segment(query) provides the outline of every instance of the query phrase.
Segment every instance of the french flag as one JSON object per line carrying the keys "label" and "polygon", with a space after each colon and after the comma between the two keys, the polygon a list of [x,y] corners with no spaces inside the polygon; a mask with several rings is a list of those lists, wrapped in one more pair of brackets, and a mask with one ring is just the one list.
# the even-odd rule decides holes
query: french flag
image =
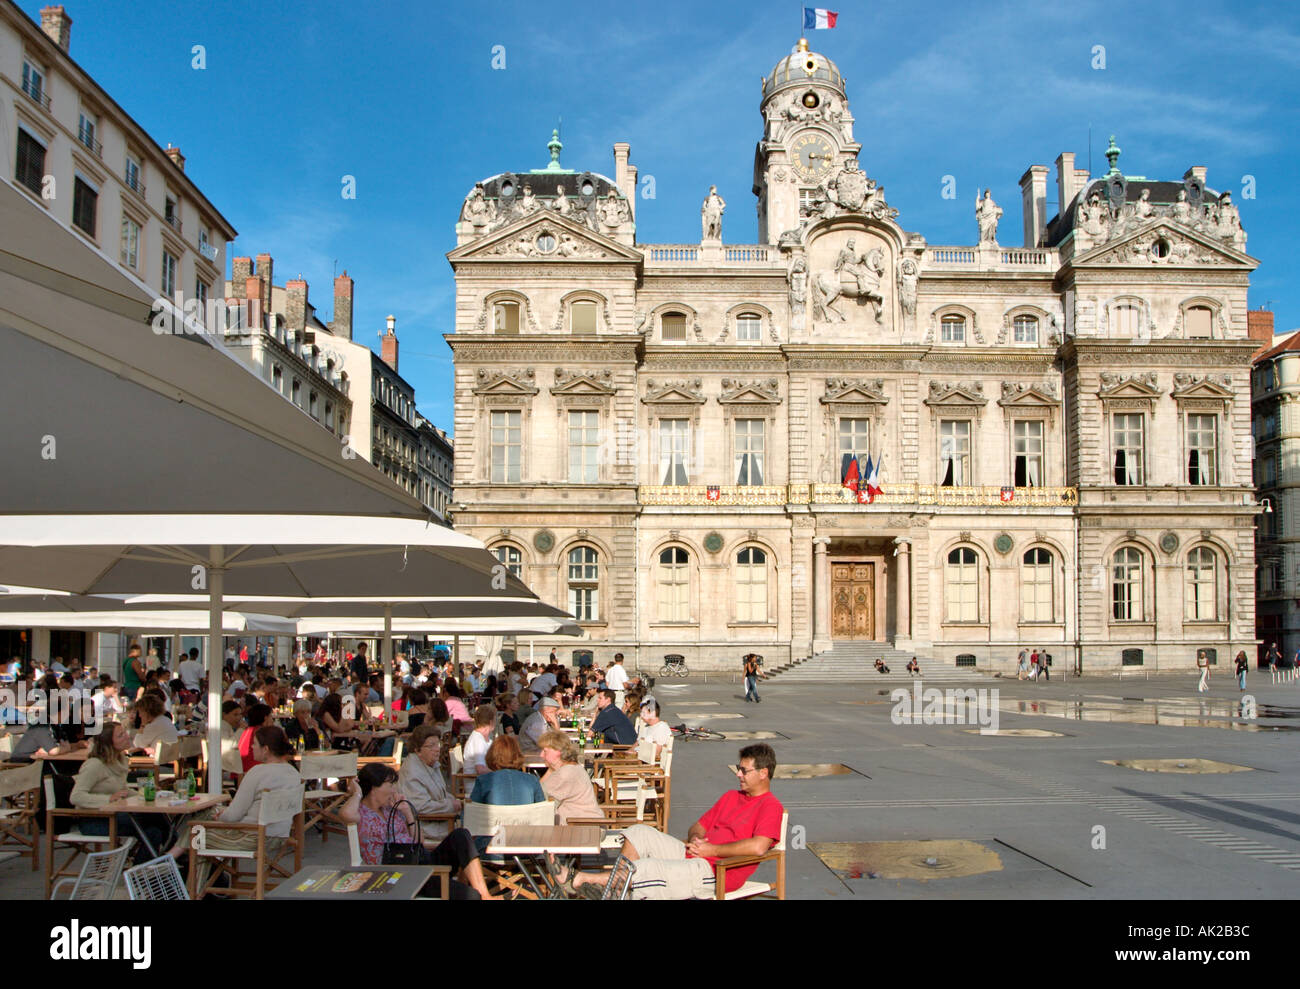
{"label": "french flag", "polygon": [[836,12],[820,8],[804,8],[804,20],[803,25],[804,29],[828,29],[835,28],[838,15]]}

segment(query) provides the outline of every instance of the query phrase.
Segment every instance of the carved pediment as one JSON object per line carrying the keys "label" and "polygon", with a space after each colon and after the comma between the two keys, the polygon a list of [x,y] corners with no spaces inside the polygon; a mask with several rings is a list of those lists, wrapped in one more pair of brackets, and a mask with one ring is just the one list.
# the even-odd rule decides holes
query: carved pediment
{"label": "carved pediment", "polygon": [[1056,381],[1023,383],[1003,381],[1001,385],[1002,396],[998,403],[1002,407],[1015,409],[1038,408],[1058,408],[1061,404],[1057,392]]}
{"label": "carved pediment", "polygon": [[826,383],[826,391],[820,401],[824,404],[885,404],[890,400],[884,393],[884,379],[867,379],[827,378]]}
{"label": "carved pediment", "polygon": [[1182,400],[1191,399],[1230,400],[1236,397],[1231,385],[1231,377],[1226,374],[1209,374],[1201,377],[1185,372],[1176,372],[1174,376],[1174,388],[1170,395],[1176,399]]}
{"label": "carved pediment", "polygon": [[555,372],[555,384],[549,391],[554,395],[577,396],[591,395],[596,396],[609,396],[615,394],[616,390],[613,383],[613,373],[609,368],[596,371],[586,371],[557,368]]}
{"label": "carved pediment", "polygon": [[978,381],[969,384],[963,383],[948,383],[932,380],[929,384],[929,394],[924,403],[932,407],[981,407],[987,404],[987,399],[983,393],[983,383]]}
{"label": "carved pediment", "polygon": [[1165,221],[1155,221],[1117,240],[1112,240],[1089,251],[1074,259],[1074,267],[1093,264],[1116,265],[1241,265],[1254,267],[1254,262],[1246,255],[1223,242],[1204,237],[1180,225]]}
{"label": "carved pediment", "polygon": [[702,379],[694,379],[667,381],[648,379],[646,383],[647,393],[641,400],[647,404],[686,405],[702,405],[705,401],[702,391]]}
{"label": "carved pediment", "polygon": [[1097,395],[1104,399],[1115,399],[1130,398],[1150,400],[1158,397],[1164,393],[1159,387],[1156,372],[1150,372],[1128,375],[1102,371],[1100,375],[1101,387]]}
{"label": "carved pediment", "polygon": [[536,262],[596,260],[622,260],[638,262],[643,259],[640,254],[585,226],[544,210],[519,219],[486,236],[454,250],[447,257],[454,263],[464,260],[526,260]]}
{"label": "carved pediment", "polygon": [[778,405],[782,400],[779,394],[779,382],[773,378],[762,381],[747,382],[734,379],[723,379],[721,383],[722,392],[718,399],[720,404]]}
{"label": "carved pediment", "polygon": [[535,372],[534,368],[516,369],[496,369],[480,368],[477,373],[476,384],[473,390],[473,394],[504,397],[537,395],[539,390],[535,385]]}

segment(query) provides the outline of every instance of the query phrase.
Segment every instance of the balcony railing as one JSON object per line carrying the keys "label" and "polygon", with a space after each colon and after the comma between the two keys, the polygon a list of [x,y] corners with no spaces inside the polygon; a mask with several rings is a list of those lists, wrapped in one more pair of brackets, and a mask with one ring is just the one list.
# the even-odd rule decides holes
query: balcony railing
{"label": "balcony railing", "polygon": [[178,233],[181,233],[183,229],[182,221],[178,213],[173,213],[168,215],[164,215],[164,221]]}
{"label": "balcony railing", "polygon": [[[661,244],[657,245],[642,245],[647,262],[675,264],[717,264],[716,255],[707,261],[699,244]],[[764,265],[779,260],[777,252],[767,245],[734,245],[722,247],[721,263],[739,265]]]}
{"label": "balcony railing", "polygon": [[[639,486],[638,504],[649,506],[700,506],[739,507],[801,505],[858,505],[857,495],[850,489],[834,484],[793,484],[786,485],[748,486],[723,485]],[[1078,504],[1078,493],[1075,487],[1022,487],[978,486],[952,487],[935,485],[885,484],[883,492],[874,498],[873,505],[896,506],[978,507],[1017,509],[1073,507]]]}
{"label": "balcony railing", "polygon": [[146,186],[144,182],[138,179],[134,185],[128,180],[124,179],[123,182],[126,188],[130,190],[142,200],[146,200]]}
{"label": "balcony railing", "polygon": [[1041,249],[1016,249],[993,247],[988,248],[939,246],[927,248],[926,259],[930,265],[978,270],[1006,268],[1038,270],[1054,270],[1057,265],[1057,256],[1055,250]]}
{"label": "balcony railing", "polygon": [[41,106],[48,112],[51,112],[51,99],[42,86],[33,86],[24,80],[23,91],[32,101]]}
{"label": "balcony railing", "polygon": [[102,159],[102,143],[95,139],[93,129],[81,125],[78,131],[78,141],[85,147],[98,157]]}

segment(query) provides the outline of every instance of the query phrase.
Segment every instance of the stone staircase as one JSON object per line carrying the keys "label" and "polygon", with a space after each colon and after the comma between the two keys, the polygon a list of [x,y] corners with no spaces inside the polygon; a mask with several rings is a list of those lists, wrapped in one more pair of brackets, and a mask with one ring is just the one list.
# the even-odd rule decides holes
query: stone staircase
{"label": "stone staircase", "polygon": [[[916,655],[921,667],[921,680],[946,682],[987,681],[989,677],[973,668],[957,668],[938,664],[930,657],[918,653],[898,651],[887,643],[859,641],[838,642],[831,650],[766,671],[768,679],[760,682],[760,686],[804,682],[863,681],[885,683],[909,683],[915,678],[905,670],[911,656]],[[883,658],[891,673],[879,674],[874,667],[876,658]]]}

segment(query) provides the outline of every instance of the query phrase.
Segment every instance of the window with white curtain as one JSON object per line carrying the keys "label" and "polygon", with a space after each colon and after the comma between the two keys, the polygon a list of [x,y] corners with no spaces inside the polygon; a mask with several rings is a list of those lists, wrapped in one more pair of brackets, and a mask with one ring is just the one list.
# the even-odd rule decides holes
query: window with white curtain
{"label": "window with white curtain", "polygon": [[1217,427],[1216,417],[1212,414],[1188,414],[1186,418],[1187,452],[1187,484],[1192,485],[1216,485],[1216,439]]}
{"label": "window with white curtain", "polygon": [[573,483],[594,483],[598,481],[599,411],[569,411],[569,480]]}
{"label": "window with white curtain", "polygon": [[758,342],[761,338],[761,318],[755,313],[743,313],[736,318],[737,340],[741,342]]}
{"label": "window with white curtain", "polygon": [[736,484],[743,486],[763,485],[765,458],[765,420],[757,419],[738,419],[735,423],[735,458]]}
{"label": "window with white curtain", "polygon": [[659,423],[659,464],[658,475],[663,485],[688,485],[689,422],[685,419],[661,419]]}
{"label": "window with white curtain", "polygon": [[1034,344],[1038,342],[1038,317],[1027,315],[1019,315],[1013,319],[1013,341],[1018,344]]}
{"label": "window with white curtain", "polygon": [[1139,621],[1143,619],[1142,596],[1142,553],[1134,547],[1123,547],[1114,554],[1112,562],[1112,619],[1116,621]]}
{"label": "window with white curtain", "polygon": [[599,621],[598,596],[598,554],[592,547],[581,546],[573,549],[568,553],[568,597],[569,611],[579,621]]}
{"label": "window with white curtain", "polygon": [[767,622],[767,568],[765,551],[756,547],[747,547],[740,550],[737,556],[737,568],[736,583],[737,603],[736,616],[738,622]]}
{"label": "window with white curtain", "polygon": [[1022,608],[1022,621],[1027,622],[1052,622],[1054,615],[1053,554],[1045,548],[1032,548],[1025,553],[1022,560],[1021,586]]}
{"label": "window with white curtain", "polygon": [[942,317],[940,339],[941,343],[965,343],[965,328],[966,322],[964,317],[959,315],[948,315]]}
{"label": "window with white curtain", "polygon": [[941,486],[965,486],[971,484],[970,463],[970,422],[965,420],[941,420],[940,425],[940,446],[939,453]]}
{"label": "window with white curtain", "polygon": [[658,613],[660,622],[690,622],[689,591],[690,583],[688,551],[679,547],[671,547],[659,553],[658,574]]}
{"label": "window with white curtain", "polygon": [[1041,420],[1014,421],[1013,430],[1014,454],[1014,485],[1018,487],[1038,486],[1042,485],[1043,463],[1043,437],[1044,425]]}
{"label": "window with white curtain", "polygon": [[975,622],[979,621],[978,594],[979,575],[978,570],[978,557],[975,551],[968,547],[958,547],[948,554],[945,574],[946,622]]}
{"label": "window with white curtain", "polygon": [[1144,441],[1144,417],[1142,413],[1113,413],[1113,471],[1114,483],[1118,485],[1143,485]]}
{"label": "window with white curtain", "polygon": [[1213,621],[1217,619],[1217,556],[1213,550],[1207,547],[1196,547],[1188,553],[1185,578],[1185,621]]}

